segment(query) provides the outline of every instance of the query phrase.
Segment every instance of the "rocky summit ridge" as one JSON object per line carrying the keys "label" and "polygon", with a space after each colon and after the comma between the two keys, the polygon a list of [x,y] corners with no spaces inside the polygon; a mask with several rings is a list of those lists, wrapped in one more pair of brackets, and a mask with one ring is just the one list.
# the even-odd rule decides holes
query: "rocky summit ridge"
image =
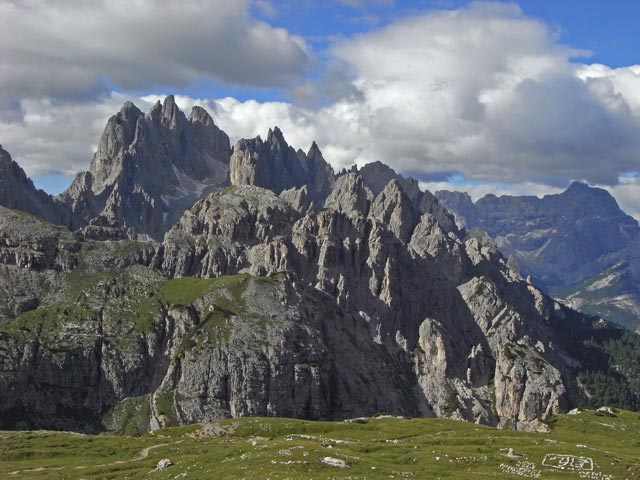
{"label": "rocky summit ridge", "polygon": [[228,183],[228,167],[231,150],[228,136],[217,127],[207,112],[200,107],[194,107],[188,118],[177,106],[173,96],[168,96],[163,103],[157,102],[146,115],[130,102],[125,103],[121,110],[108,121],[88,171],[79,173],[69,188],[59,198],[73,210],[75,228],[93,225],[119,226],[137,235],[160,239],[165,231],[175,222],[181,213],[203,195]]}
{"label": "rocky summit ridge", "polygon": [[[619,369],[603,350],[603,361],[594,366],[592,351],[608,340],[622,334],[620,329],[560,305],[522,277],[500,253],[495,242],[481,230],[461,230],[436,197],[381,163],[335,174],[314,143],[308,153],[290,148],[280,130],[272,129],[266,139],[239,140],[232,151],[225,136],[202,109],[195,108],[187,120],[170,97],[145,115],[130,103],[110,119],[89,171],[79,175],[62,199],[75,217],[67,227],[14,204],[0,209],[0,428],[50,428],[83,431],[146,431],[160,427],[248,415],[338,420],[384,412],[398,415],[447,417],[520,430],[545,430],[545,419],[591,399],[598,385],[583,374],[594,369],[615,379],[627,406],[637,407],[637,369]],[[592,339],[590,352],[582,348],[581,338]],[[187,180],[208,186],[189,189]]]}

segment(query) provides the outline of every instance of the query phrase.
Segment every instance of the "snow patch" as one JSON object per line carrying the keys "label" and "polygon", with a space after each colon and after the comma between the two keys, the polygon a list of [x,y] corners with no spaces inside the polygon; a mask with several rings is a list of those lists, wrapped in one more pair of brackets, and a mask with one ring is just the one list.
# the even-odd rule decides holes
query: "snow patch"
{"label": "snow patch", "polygon": [[594,291],[612,286],[616,281],[620,277],[616,274],[613,273],[608,275],[601,279],[595,281],[585,288],[588,291]]}

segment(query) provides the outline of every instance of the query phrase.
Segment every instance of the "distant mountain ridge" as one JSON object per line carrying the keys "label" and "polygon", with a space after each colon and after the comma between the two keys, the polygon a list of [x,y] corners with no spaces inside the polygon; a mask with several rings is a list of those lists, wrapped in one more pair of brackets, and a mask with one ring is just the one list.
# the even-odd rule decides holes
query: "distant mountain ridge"
{"label": "distant mountain ridge", "polygon": [[[537,283],[552,293],[571,302],[573,306],[632,327],[640,326],[640,269],[636,266],[640,260],[640,251],[637,247],[640,240],[640,228],[637,221],[623,212],[610,194],[605,190],[574,182],[565,192],[540,198],[486,195],[474,203],[466,193],[444,191],[436,192],[438,200],[456,215],[457,221],[468,228],[482,228],[494,238],[503,254],[514,257],[525,275],[531,275]],[[614,267],[615,272],[611,272],[610,283],[595,283],[598,276]]]}
{"label": "distant mountain ridge", "polygon": [[64,203],[55,199],[42,190],[38,190],[22,169],[0,145],[0,205],[10,208],[17,209],[33,215],[55,224],[71,226],[72,222],[72,212]]}

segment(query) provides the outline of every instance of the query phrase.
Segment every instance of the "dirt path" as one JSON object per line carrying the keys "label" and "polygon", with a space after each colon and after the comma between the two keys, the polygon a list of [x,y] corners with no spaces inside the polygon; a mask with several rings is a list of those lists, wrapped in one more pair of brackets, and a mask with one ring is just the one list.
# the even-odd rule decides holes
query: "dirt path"
{"label": "dirt path", "polygon": [[[98,465],[94,465],[97,467],[101,467],[115,465],[120,465],[134,462],[142,460],[147,458],[152,450],[158,448],[169,445],[168,443],[162,443],[164,444],[159,444],[143,448],[138,454],[137,456],[131,459],[127,460],[119,460],[108,464]],[[91,468],[87,466],[77,466],[76,469]],[[175,443],[180,443],[179,441]]]}
{"label": "dirt path", "polygon": [[[88,465],[84,465],[73,467],[75,469],[99,468],[111,466],[127,464],[143,460],[149,457],[151,451],[164,446],[172,445],[168,443],[164,443],[146,447],[139,451],[135,457],[127,460],[119,460],[104,464]],[[48,471],[59,471],[68,467],[38,467],[38,468],[23,470],[18,470],[7,473],[10,475],[15,476],[21,473],[26,473]],[[173,442],[173,445],[181,443],[183,441]]]}

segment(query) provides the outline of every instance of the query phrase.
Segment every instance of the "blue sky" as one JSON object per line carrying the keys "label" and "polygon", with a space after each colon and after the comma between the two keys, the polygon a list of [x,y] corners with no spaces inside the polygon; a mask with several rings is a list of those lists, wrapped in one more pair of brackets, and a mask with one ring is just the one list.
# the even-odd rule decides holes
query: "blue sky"
{"label": "blue sky", "polygon": [[[515,1],[526,14],[549,24],[557,33],[561,42],[591,52],[590,61],[616,67],[624,66],[640,62],[637,48],[640,44],[640,29],[637,22],[640,17],[640,3],[629,0],[562,0],[556,1],[534,0]],[[308,1],[282,0],[272,14],[267,14],[261,9],[254,6],[253,11],[257,17],[304,37],[314,49],[317,56],[316,67],[309,70],[308,75],[317,75],[326,52],[336,38],[361,34],[388,24],[400,18],[441,9],[456,9],[473,2],[457,0],[416,0],[369,2]],[[184,94],[199,98],[232,96],[241,100],[254,99],[262,101],[284,101],[290,99],[287,90],[282,88],[248,88],[203,79],[179,90]]]}
{"label": "blue sky", "polygon": [[[516,3],[521,6],[525,14],[543,20],[551,25],[560,33],[562,41],[579,48],[591,50],[594,54],[592,60],[612,66],[622,66],[637,62],[637,47],[640,43],[640,32],[637,21],[640,16],[640,3],[629,0],[559,0],[555,1],[535,0],[523,0]],[[301,35],[327,38],[336,35],[349,35],[366,31],[404,16],[436,9],[455,9],[472,2],[456,0],[414,0],[389,3],[368,3],[361,7],[353,7],[333,2],[320,2],[324,5],[309,8],[289,7],[274,19],[274,23],[288,28]],[[327,45],[321,38],[315,44],[321,48]],[[298,4],[304,2],[292,2]]]}
{"label": "blue sky", "polygon": [[608,188],[630,212],[640,215],[640,102],[639,3],[627,1],[570,1],[472,2],[452,0],[311,0],[163,1],[161,9],[155,1],[98,0],[45,2],[0,0],[0,141],[40,187],[54,194],[64,189],[75,172],[87,168],[105,122],[128,99],[143,109],[165,94],[176,93],[181,109],[202,103],[233,140],[265,133],[271,125],[280,125],[290,143],[304,149],[315,139],[334,168],[380,160],[423,181],[423,187],[467,189],[475,197],[489,192],[538,195],[557,192],[575,179]]}

